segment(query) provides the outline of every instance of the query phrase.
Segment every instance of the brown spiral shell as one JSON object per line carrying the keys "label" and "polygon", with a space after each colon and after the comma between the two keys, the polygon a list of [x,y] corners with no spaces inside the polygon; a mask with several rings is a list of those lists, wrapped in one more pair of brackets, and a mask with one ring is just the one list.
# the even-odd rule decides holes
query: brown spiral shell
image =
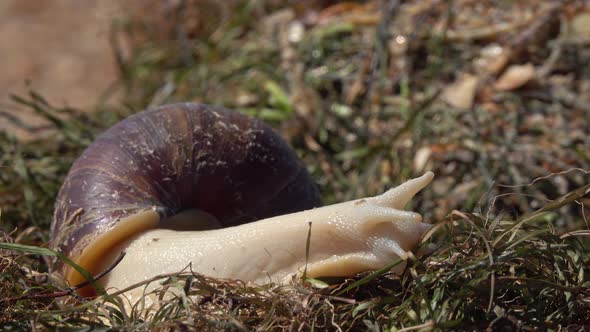
{"label": "brown spiral shell", "polygon": [[214,215],[224,227],[316,207],[322,205],[317,188],[293,151],[269,126],[257,120],[224,108],[198,104],[183,103],[167,105],[147,110],[131,116],[112,127],[97,138],[73,164],[58,195],[51,227],[52,246],[74,260],[83,253],[84,249],[100,236],[107,236],[121,219],[146,210],[155,210],[160,216],[160,220],[186,209],[199,209]]}

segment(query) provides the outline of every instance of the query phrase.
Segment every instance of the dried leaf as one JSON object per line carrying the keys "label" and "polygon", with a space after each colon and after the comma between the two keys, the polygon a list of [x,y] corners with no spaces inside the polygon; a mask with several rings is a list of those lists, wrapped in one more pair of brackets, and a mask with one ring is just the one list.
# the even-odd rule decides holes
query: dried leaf
{"label": "dried leaf", "polygon": [[568,36],[572,38],[584,40],[590,40],[590,12],[585,12],[576,16],[570,21],[569,26],[569,31]]}
{"label": "dried leaf", "polygon": [[523,86],[534,78],[536,73],[535,68],[531,63],[529,63],[522,65],[514,65],[509,67],[498,79],[495,84],[495,89],[499,91],[511,91],[519,88]]}
{"label": "dried leaf", "polygon": [[454,107],[462,109],[470,109],[473,105],[477,88],[479,81],[479,77],[469,74],[465,74],[445,89],[442,96],[445,101]]}
{"label": "dried leaf", "polygon": [[415,155],[414,157],[413,166],[415,173],[419,173],[423,172],[426,168],[432,154],[432,149],[429,147],[421,147],[421,148],[417,150]]}
{"label": "dried leaf", "polygon": [[480,53],[480,57],[475,60],[475,65],[479,68],[485,72],[490,74],[495,75],[502,71],[507,65],[510,58],[511,53],[510,48],[507,48],[495,43],[493,43],[483,48]]}

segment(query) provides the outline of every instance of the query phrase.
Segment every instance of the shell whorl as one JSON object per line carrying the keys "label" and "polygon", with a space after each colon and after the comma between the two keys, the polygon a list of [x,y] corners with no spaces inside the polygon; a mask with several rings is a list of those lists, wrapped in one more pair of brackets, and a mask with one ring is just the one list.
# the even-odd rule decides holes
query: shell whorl
{"label": "shell whorl", "polygon": [[200,209],[214,215],[223,226],[230,226],[320,206],[321,202],[317,188],[295,154],[281,138],[266,124],[236,112],[219,107],[187,103],[168,105],[147,110],[133,115],[112,127],[97,138],[74,163],[58,195],[51,230],[52,246],[68,256],[76,257],[99,235],[107,234],[123,218],[150,209],[157,211],[162,219],[186,209]]}

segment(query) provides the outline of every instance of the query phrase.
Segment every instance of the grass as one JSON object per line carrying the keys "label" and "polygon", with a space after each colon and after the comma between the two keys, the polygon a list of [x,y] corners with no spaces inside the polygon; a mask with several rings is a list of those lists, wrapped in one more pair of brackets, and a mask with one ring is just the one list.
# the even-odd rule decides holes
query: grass
{"label": "grass", "polygon": [[[218,20],[189,10],[175,16],[174,29],[150,30],[160,22],[144,22],[141,16],[114,23],[113,45],[120,66],[121,80],[113,87],[123,96],[117,104],[100,103],[92,113],[48,104],[38,93],[14,97],[4,110],[34,111],[49,120],[54,129],[50,137],[24,142],[0,132],[0,311],[0,327],[7,329],[106,330],[108,326],[126,330],[372,330],[582,330],[590,322],[589,228],[587,219],[590,161],[588,129],[590,54],[587,44],[564,32],[576,13],[586,8],[578,2],[524,1],[497,1],[474,7],[469,1],[457,0],[441,3],[429,1],[351,3],[315,10],[315,17],[297,5],[273,5],[258,1],[238,2]],[[189,273],[161,277],[161,293],[177,290],[162,308],[141,317],[139,310],[125,314],[116,295],[82,300],[48,269],[56,255],[46,248],[54,198],[70,164],[98,133],[125,116],[146,107],[176,101],[196,101],[222,105],[261,118],[275,126],[294,147],[321,188],[326,204],[374,194],[430,168],[437,174],[435,182],[414,201],[412,208],[437,225],[415,252],[401,275],[391,274],[387,268],[345,279],[295,281],[294,285],[251,287],[238,281],[218,280]],[[531,62],[537,69],[536,77],[521,88],[501,92],[492,87],[502,72],[494,73],[479,67],[490,44],[503,48],[507,66]],[[465,73],[480,79],[473,103],[465,109],[446,101],[449,85],[460,81]],[[212,1],[186,1],[190,5],[216,6]],[[190,26],[194,20],[206,22],[207,29]],[[121,39],[131,45],[131,52],[122,52]]]}

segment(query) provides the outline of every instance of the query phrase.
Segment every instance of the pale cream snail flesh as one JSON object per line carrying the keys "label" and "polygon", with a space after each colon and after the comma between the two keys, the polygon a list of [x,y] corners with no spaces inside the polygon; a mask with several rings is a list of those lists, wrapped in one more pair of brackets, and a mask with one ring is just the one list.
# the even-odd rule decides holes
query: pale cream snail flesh
{"label": "pale cream snail flesh", "polygon": [[[430,225],[422,222],[421,215],[403,209],[414,195],[430,183],[434,176],[432,172],[406,182],[380,195],[322,207],[318,191],[300,162],[282,139],[263,123],[224,108],[194,104],[174,104],[148,110],[129,117],[100,136],[73,165],[59,194],[52,224],[52,244],[93,276],[108,269],[123,251],[125,255],[100,282],[107,290],[118,290],[162,274],[178,272],[190,266],[190,271],[214,277],[238,279],[259,284],[271,282],[286,283],[306,271],[307,277],[351,276],[359,272],[380,268],[407,254],[419,241]],[[56,267],[72,286],[86,280],[68,265],[62,264]],[[82,295],[93,295],[92,287],[81,289]]]}

